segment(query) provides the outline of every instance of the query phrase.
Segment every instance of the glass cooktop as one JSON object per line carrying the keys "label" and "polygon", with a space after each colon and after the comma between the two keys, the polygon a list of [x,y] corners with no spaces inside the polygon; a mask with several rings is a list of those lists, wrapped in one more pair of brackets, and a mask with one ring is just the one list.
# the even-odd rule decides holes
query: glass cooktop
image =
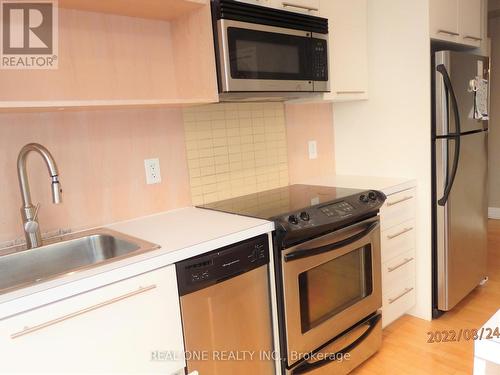
{"label": "glass cooktop", "polygon": [[265,219],[269,219],[292,212],[297,211],[328,202],[342,199],[363,192],[363,190],[309,185],[292,185],[275,189],[207,204],[198,207]]}

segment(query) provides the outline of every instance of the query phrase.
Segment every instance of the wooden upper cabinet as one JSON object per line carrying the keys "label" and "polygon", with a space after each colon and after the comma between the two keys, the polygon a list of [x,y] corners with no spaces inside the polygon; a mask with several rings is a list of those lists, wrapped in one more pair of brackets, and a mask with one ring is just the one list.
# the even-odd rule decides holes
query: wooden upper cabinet
{"label": "wooden upper cabinet", "polygon": [[[60,108],[70,108],[161,107],[211,103],[218,101],[218,94],[210,2],[206,0],[147,0],[139,7],[130,0],[117,1],[61,0],[59,12],[58,70],[0,70],[0,81],[4,89],[0,93],[0,110],[56,110]],[[134,14],[138,17],[127,16]]]}
{"label": "wooden upper cabinet", "polygon": [[474,47],[480,47],[482,29],[481,24],[482,0],[430,0],[430,35],[432,39],[449,42],[457,43]]}
{"label": "wooden upper cabinet", "polygon": [[367,0],[321,0],[321,15],[329,19],[329,65],[331,92],[323,96],[325,100],[341,101],[360,100],[368,98],[368,71],[367,36]]}
{"label": "wooden upper cabinet", "polygon": [[190,13],[200,7],[209,4],[209,0],[140,0],[140,6],[136,0],[59,0],[59,7],[64,8],[73,9],[96,12],[122,15],[134,17],[155,19],[168,20],[172,20],[183,16]]}

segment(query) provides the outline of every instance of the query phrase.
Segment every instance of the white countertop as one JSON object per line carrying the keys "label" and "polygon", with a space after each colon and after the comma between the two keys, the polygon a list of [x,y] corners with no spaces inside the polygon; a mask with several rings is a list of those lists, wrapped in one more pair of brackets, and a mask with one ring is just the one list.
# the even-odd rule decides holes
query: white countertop
{"label": "white countertop", "polygon": [[346,175],[336,175],[332,174],[306,179],[300,182],[301,184],[318,185],[360,189],[373,190],[379,190],[388,195],[415,187],[417,183],[415,179],[402,178],[398,177],[384,177],[368,176]]}
{"label": "white countertop", "polygon": [[160,249],[141,254],[98,267],[62,277],[8,293],[0,296],[0,319],[4,318],[28,309],[58,300],[149,271],[247,239],[274,231],[274,223],[264,220],[191,207],[179,209],[104,226],[105,227],[160,245]]}
{"label": "white countertop", "polygon": [[193,207],[189,207],[164,213],[118,223],[106,226],[108,228],[155,243],[162,246],[157,255],[168,255],[168,262],[174,263],[187,258],[265,233],[274,231],[274,223],[264,220]]}
{"label": "white countertop", "polygon": [[[479,338],[474,341],[474,353],[475,357],[478,357],[493,363],[500,365],[500,358],[499,354],[500,348],[500,339],[494,335],[496,330],[500,330],[500,310],[498,310],[482,327],[478,329],[478,334]],[[489,335],[492,338],[488,338]]]}

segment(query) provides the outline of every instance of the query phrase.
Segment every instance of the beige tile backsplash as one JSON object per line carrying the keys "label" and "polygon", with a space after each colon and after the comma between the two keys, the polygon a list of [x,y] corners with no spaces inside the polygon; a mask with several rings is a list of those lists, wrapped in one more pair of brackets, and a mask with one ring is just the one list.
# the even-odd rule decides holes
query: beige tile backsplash
{"label": "beige tile backsplash", "polygon": [[192,200],[194,205],[206,203],[288,185],[289,181],[284,107],[283,103],[227,103],[187,108],[183,110],[184,124]]}

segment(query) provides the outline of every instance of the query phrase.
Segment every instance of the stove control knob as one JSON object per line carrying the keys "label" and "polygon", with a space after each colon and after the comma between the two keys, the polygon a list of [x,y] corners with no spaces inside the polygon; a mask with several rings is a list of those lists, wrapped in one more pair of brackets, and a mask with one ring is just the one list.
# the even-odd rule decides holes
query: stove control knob
{"label": "stove control knob", "polygon": [[288,218],[288,222],[291,224],[297,225],[299,221],[296,215],[290,215]]}
{"label": "stove control knob", "polygon": [[369,192],[368,196],[370,200],[374,201],[377,200],[377,194],[375,192],[371,191],[372,192]]}
{"label": "stove control knob", "polygon": [[369,201],[369,197],[367,195],[363,194],[361,196],[360,194],[359,200],[364,203],[367,203]]}
{"label": "stove control knob", "polygon": [[310,219],[310,215],[306,212],[305,211],[300,213],[300,218],[304,221],[309,221]]}

